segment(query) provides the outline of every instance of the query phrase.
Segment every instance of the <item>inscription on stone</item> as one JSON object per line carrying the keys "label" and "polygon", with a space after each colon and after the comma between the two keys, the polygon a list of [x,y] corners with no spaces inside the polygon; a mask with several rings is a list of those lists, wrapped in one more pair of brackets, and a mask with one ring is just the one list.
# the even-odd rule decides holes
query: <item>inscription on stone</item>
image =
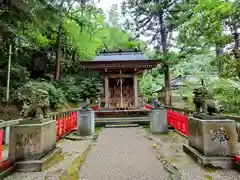
{"label": "inscription on stone", "polygon": [[221,143],[227,141],[229,141],[229,138],[226,132],[222,126],[220,129],[210,130],[212,131],[210,131],[213,136],[212,139],[214,141],[219,141]]}
{"label": "inscription on stone", "polygon": [[32,142],[33,140],[33,135],[29,133],[29,134],[24,135],[22,134],[16,134],[16,138],[15,136],[16,142],[16,146],[21,147],[29,146]]}
{"label": "inscription on stone", "polygon": [[88,116],[82,116],[82,120],[83,122],[87,120],[88,118]]}

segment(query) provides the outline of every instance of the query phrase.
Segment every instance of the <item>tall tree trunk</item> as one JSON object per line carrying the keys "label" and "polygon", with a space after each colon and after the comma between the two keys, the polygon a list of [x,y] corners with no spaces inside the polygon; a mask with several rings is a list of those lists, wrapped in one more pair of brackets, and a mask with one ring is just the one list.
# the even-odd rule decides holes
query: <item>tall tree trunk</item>
{"label": "tall tree trunk", "polygon": [[223,55],[223,50],[217,43],[215,49],[216,54],[217,62],[218,71],[219,75],[223,72],[224,66],[224,61],[223,63],[221,55]]}
{"label": "tall tree trunk", "polygon": [[234,50],[234,54],[236,59],[240,59],[240,48],[239,50],[240,46],[240,39],[238,31],[238,27],[236,23],[234,23],[233,26],[233,34],[235,45]]}
{"label": "tall tree trunk", "polygon": [[234,55],[236,59],[239,62],[235,62],[237,63],[236,70],[238,78],[240,79],[240,61],[239,63],[240,57],[240,33],[239,35],[238,30],[239,26],[238,28],[237,23],[234,23],[233,26],[233,34],[235,45],[233,53],[234,51]]}
{"label": "tall tree trunk", "polygon": [[[160,30],[161,40],[162,41],[161,43],[163,56],[163,60],[166,61],[167,61],[168,48],[167,41],[167,36],[166,32],[165,25],[163,17],[163,12],[160,12],[159,15]],[[165,79],[164,77],[165,93],[165,104],[167,105],[171,105],[171,99],[170,82],[170,76],[169,67],[166,63],[164,66],[164,73]]]}
{"label": "tall tree trunk", "polygon": [[60,58],[61,54],[61,48],[62,32],[62,21],[61,21],[58,28],[57,44],[56,53],[56,65],[55,69],[56,67],[55,72],[55,80],[59,80],[60,74],[60,66],[61,58],[60,60],[61,56]]}

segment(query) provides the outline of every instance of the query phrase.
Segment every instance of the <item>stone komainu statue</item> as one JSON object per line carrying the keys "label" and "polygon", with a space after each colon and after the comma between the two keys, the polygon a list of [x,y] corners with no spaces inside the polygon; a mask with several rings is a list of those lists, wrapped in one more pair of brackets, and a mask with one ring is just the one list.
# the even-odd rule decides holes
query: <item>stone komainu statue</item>
{"label": "stone komainu statue", "polygon": [[197,113],[200,113],[202,107],[203,114],[204,113],[208,112],[209,115],[213,115],[213,113],[217,113],[219,112],[216,101],[215,101],[213,97],[207,89],[203,87],[198,88],[194,89],[193,93],[194,95],[193,102],[194,102]]}
{"label": "stone komainu statue", "polygon": [[23,110],[21,111],[21,115],[25,118],[26,118],[30,117],[35,118],[40,115],[41,115],[42,112],[44,118],[48,117],[47,116],[47,112],[49,107],[50,102],[49,101],[49,95],[47,91],[45,90],[32,87],[23,87],[23,91],[21,93],[21,98],[23,101]]}

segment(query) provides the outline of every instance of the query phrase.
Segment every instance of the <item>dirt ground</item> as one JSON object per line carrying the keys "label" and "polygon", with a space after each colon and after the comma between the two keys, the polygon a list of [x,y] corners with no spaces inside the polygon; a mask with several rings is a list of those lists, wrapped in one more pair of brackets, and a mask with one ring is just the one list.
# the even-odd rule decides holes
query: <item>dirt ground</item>
{"label": "dirt ground", "polygon": [[14,105],[8,105],[6,106],[2,104],[0,104],[0,120],[5,120],[5,121],[17,119],[21,118],[20,113],[20,108],[18,106]]}

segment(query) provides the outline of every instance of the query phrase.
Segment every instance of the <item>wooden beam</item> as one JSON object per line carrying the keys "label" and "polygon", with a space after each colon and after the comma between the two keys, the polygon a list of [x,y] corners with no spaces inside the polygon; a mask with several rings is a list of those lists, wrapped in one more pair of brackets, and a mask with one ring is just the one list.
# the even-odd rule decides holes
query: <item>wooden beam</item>
{"label": "wooden beam", "polygon": [[105,83],[104,87],[105,95],[105,108],[108,108],[109,106],[109,81],[108,76],[105,76]]}
{"label": "wooden beam", "polygon": [[133,76],[133,74],[120,74],[122,75],[118,74],[109,74],[108,77],[111,78],[120,78],[120,76],[123,78],[132,78]]}

